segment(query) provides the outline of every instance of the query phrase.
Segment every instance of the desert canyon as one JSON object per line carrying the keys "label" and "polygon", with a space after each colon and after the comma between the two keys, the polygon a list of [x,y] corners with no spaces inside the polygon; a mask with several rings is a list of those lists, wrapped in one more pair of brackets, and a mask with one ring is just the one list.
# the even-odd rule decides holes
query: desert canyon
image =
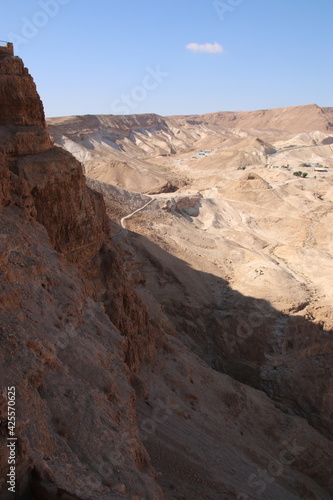
{"label": "desert canyon", "polygon": [[8,387],[16,386],[17,408],[17,498],[31,500],[333,500],[333,230],[333,109],[313,105],[248,112],[220,112],[204,115],[162,117],[157,115],[91,115],[45,119],[43,106],[28,70],[8,47],[0,47],[0,377],[1,381],[0,408],[0,498],[6,500],[14,498],[7,485]]}

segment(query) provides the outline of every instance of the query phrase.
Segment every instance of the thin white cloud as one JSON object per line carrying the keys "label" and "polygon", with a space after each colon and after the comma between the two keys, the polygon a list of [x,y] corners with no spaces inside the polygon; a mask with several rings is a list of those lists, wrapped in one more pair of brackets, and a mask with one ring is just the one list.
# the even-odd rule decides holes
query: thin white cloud
{"label": "thin white cloud", "polygon": [[222,46],[219,43],[215,42],[214,44],[210,43],[201,44],[195,43],[190,43],[186,45],[186,49],[192,51],[192,52],[209,53],[222,53],[224,50]]}

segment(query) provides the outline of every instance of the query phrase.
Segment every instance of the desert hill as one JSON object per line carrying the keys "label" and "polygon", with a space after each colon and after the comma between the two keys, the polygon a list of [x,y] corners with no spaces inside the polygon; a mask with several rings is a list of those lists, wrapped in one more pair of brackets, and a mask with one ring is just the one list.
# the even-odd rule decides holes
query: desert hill
{"label": "desert hill", "polygon": [[47,119],[48,127],[55,142],[69,151],[84,164],[86,174],[92,178],[134,191],[149,193],[167,192],[188,185],[190,176],[187,172],[170,169],[164,158],[171,155],[185,155],[178,157],[180,162],[184,158],[195,156],[197,151],[206,150],[212,153],[204,166],[219,162],[226,167],[230,165],[245,166],[266,163],[272,154],[282,150],[282,158],[284,149],[294,147],[296,152],[296,160],[305,158],[309,152],[299,149],[313,146],[313,161],[320,162],[322,157],[329,158],[333,135],[333,108],[320,108],[315,105],[290,108],[283,108],[252,112],[226,112],[197,116],[161,117],[157,115],[139,115],[119,116],[109,115],[55,118]]}
{"label": "desert hill", "polygon": [[225,127],[229,129],[241,128],[250,129],[271,129],[280,130],[288,132],[310,132],[317,130],[324,132],[333,132],[333,108],[322,108],[313,103],[312,105],[289,107],[261,110],[245,112],[241,111],[233,112],[221,112],[213,113],[197,116],[184,116],[174,117],[175,120],[194,121],[198,123],[207,123],[214,124]]}
{"label": "desert hill", "polygon": [[[269,168],[263,159],[279,149],[260,138],[252,140],[224,129],[207,134],[207,129],[179,131],[158,117],[79,117],[59,120],[52,130],[55,139],[84,162],[86,179],[79,161],[70,152],[52,144],[45,123],[43,108],[33,81],[22,61],[13,55],[10,47],[0,48],[0,376],[2,387],[0,398],[0,498],[14,498],[7,485],[9,428],[8,423],[9,387],[16,387],[16,498],[24,500],[175,500],[179,499],[240,500],[256,498],[294,500],[302,498],[321,500],[332,499],[332,320],[329,296],[331,255],[332,191],[329,159],[326,172],[314,173],[316,167],[308,167],[312,179],[296,178],[290,170]],[[231,149],[240,140],[247,171],[239,170],[231,150],[232,160],[225,169],[218,155],[187,151],[200,141],[206,141],[207,135],[218,145],[233,138]],[[260,161],[253,166],[247,160],[253,146]],[[116,183],[112,184],[116,162],[120,162]],[[135,192],[125,188],[127,183],[139,184]]]}

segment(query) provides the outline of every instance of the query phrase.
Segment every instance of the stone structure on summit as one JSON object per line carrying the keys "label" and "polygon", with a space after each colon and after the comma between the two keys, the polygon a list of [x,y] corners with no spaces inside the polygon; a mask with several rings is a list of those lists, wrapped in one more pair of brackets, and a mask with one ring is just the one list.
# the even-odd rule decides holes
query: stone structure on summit
{"label": "stone structure on summit", "polygon": [[0,41],[0,54],[6,54],[12,56],[14,56],[14,47],[13,43],[9,42]]}

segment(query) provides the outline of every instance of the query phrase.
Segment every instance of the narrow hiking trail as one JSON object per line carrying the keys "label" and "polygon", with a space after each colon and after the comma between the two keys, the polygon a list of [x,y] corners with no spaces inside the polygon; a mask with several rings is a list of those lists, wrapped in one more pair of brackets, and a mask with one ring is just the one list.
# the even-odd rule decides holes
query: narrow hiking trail
{"label": "narrow hiking trail", "polygon": [[128,215],[124,217],[122,217],[120,223],[122,228],[126,230],[125,221],[126,220],[130,218],[134,215],[146,208],[149,205],[154,201],[155,201],[155,198],[151,198],[145,205],[138,209],[137,209]]}

